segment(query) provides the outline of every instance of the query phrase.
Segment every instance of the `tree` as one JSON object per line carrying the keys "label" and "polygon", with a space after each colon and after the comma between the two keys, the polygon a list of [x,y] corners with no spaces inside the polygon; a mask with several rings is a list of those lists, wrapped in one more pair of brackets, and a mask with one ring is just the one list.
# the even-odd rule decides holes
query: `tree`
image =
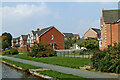
{"label": "tree", "polygon": [[7,49],[9,47],[9,43],[5,41],[2,41],[2,48],[4,51],[6,47]]}
{"label": "tree", "polygon": [[71,46],[72,48],[73,44],[72,38],[66,38],[68,39],[64,41],[65,50],[66,49],[70,49]]}
{"label": "tree", "polygon": [[71,40],[74,42],[72,43],[75,43],[79,40],[76,39]]}
{"label": "tree", "polygon": [[99,49],[99,42],[95,40],[84,40],[80,43],[78,43],[78,46],[87,48],[88,49]]}
{"label": "tree", "polygon": [[2,37],[3,37],[3,36],[7,38],[5,39],[2,38],[2,40],[5,41],[6,39],[6,43],[7,41],[10,47],[11,45],[12,35],[10,33],[4,32],[6,33],[2,33]]}

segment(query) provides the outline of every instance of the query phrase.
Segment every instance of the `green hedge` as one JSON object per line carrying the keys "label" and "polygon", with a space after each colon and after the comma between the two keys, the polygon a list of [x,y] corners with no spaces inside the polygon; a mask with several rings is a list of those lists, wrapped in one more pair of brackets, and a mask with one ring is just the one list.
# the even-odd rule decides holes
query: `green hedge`
{"label": "green hedge", "polygon": [[118,44],[115,43],[113,47],[112,46],[108,46],[110,47],[106,50],[97,52],[94,52],[93,57],[90,59],[92,60],[93,68],[94,68],[99,71],[106,72],[116,73],[120,73],[120,43]]}
{"label": "green hedge", "polygon": [[19,53],[17,49],[12,48],[12,49],[7,50],[2,52],[2,55],[14,55]]}

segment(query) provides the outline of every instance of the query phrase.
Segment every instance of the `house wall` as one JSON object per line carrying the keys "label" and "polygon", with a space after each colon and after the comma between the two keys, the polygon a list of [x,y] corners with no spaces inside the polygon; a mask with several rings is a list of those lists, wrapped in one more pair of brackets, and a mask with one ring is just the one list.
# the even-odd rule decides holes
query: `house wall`
{"label": "house wall", "polygon": [[24,41],[23,39],[21,45],[20,43],[21,46],[27,43],[27,40]]}
{"label": "house wall", "polygon": [[16,45],[17,44],[12,42],[12,46]]}
{"label": "house wall", "polygon": [[115,42],[119,43],[120,41],[120,21],[119,23],[109,24],[111,23],[105,24],[103,21],[102,24],[103,22],[103,27],[101,27],[101,37],[103,38],[102,42],[102,46],[98,48],[102,49],[100,50],[107,49],[109,45],[112,45],[113,47],[114,43]]}
{"label": "house wall", "polygon": [[84,34],[83,38],[86,39],[87,37],[96,38],[99,36],[91,29],[90,29]]}
{"label": "house wall", "polygon": [[[64,49],[64,35],[55,28],[53,28],[47,32],[39,38],[40,41],[45,44],[50,44],[51,42],[55,42],[55,48],[60,49]],[[53,41],[51,38],[52,34],[54,38],[53,37]]]}

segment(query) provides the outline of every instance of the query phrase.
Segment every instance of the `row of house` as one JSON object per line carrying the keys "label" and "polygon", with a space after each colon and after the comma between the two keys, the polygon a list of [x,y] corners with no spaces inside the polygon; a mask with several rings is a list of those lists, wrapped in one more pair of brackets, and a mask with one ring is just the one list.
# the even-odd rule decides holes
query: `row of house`
{"label": "row of house", "polygon": [[66,40],[68,38],[75,39],[79,39],[75,44],[75,49],[79,49],[79,46],[76,45],[85,39],[92,40],[99,40],[99,47],[101,50],[106,49],[107,49],[109,45],[114,45],[114,41],[115,42],[119,43],[120,41],[120,10],[102,10],[102,16],[100,20],[101,21],[100,25],[100,29],[95,28],[91,28],[86,31],[84,35],[80,40],[80,38],[79,34],[67,33],[62,33],[53,26],[51,26],[47,28],[42,29],[38,29],[35,31],[33,31],[27,35],[21,35],[21,36],[17,38],[13,38],[12,42],[12,46],[14,47],[25,46],[27,45],[32,46],[35,42],[39,43],[40,42],[50,44],[53,49],[64,49],[64,40]]}
{"label": "row of house", "polygon": [[34,43],[39,43],[40,42],[44,44],[48,44],[52,47],[50,48],[57,49],[64,49],[64,34],[62,33],[53,26],[51,26],[43,29],[39,29],[39,27],[36,31],[32,31],[27,35],[21,35],[21,36],[17,38],[13,38],[12,42],[12,46],[15,47],[17,47],[30,46],[30,47],[34,45]]}
{"label": "row of house", "polygon": [[64,49],[64,40],[66,40],[66,39],[71,37],[73,39],[78,39],[79,38],[79,34],[67,33],[62,33],[53,26],[49,26],[51,27],[44,28],[40,30],[39,27],[36,31],[32,31],[27,35],[21,35],[21,36],[17,38],[13,38],[12,41],[12,45],[13,47],[17,47],[30,46],[30,47],[34,45],[34,43],[39,43],[40,42],[44,44],[48,44],[52,47],[50,48],[57,49]]}

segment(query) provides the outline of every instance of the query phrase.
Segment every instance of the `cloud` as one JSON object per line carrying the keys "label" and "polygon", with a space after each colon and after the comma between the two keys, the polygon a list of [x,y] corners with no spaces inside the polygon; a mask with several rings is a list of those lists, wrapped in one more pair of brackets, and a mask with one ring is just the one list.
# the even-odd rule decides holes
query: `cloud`
{"label": "cloud", "polygon": [[53,16],[52,12],[45,3],[40,3],[39,5],[27,4],[19,4],[15,6],[6,6],[2,7],[2,22],[3,26],[2,31],[5,32],[6,32],[6,31],[11,33],[15,35],[12,36],[20,36],[20,34],[26,34],[32,30],[33,28],[34,30],[34,25],[37,25],[37,23],[45,23],[41,21],[43,20],[43,19],[48,16]]}
{"label": "cloud", "polygon": [[45,3],[42,3],[38,6],[34,5],[30,5],[24,4],[17,5],[14,7],[9,7],[7,6],[3,7],[3,19],[9,19],[16,20],[17,18],[17,20],[20,19],[21,19],[34,16],[39,16],[37,17],[48,15],[51,13],[49,9],[47,7]]}

